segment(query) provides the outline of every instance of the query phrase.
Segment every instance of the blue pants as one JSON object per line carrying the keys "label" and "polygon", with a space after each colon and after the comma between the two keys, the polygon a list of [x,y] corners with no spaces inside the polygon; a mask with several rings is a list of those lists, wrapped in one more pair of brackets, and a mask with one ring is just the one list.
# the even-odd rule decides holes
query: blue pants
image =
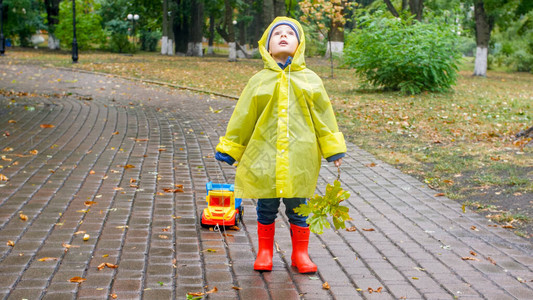
{"label": "blue pants", "polygon": [[307,217],[301,216],[294,212],[294,208],[298,207],[301,204],[306,204],[307,201],[306,198],[266,198],[267,199],[258,199],[257,212],[258,219],[257,217],[258,222],[264,225],[269,225],[275,222],[275,220],[277,217],[278,209],[280,204],[280,200],[282,199],[286,207],[286,211],[285,211],[290,223],[302,227],[308,227],[308,224],[306,222]]}

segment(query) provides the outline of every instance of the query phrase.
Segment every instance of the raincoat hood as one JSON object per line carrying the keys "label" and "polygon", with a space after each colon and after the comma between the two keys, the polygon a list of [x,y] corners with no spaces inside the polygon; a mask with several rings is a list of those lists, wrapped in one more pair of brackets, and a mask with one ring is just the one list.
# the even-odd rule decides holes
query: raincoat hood
{"label": "raincoat hood", "polygon": [[281,69],[278,65],[274,59],[269,53],[267,49],[267,44],[269,40],[269,36],[274,26],[283,21],[287,21],[293,24],[297,27],[299,40],[299,44],[296,50],[292,60],[291,67],[291,71],[298,71],[306,68],[304,55],[305,51],[305,36],[304,31],[300,23],[296,20],[291,18],[285,17],[277,17],[268,27],[263,34],[261,38],[258,43],[259,47],[259,51],[262,57],[264,64],[264,68],[273,70],[277,71],[281,71]]}
{"label": "raincoat hood", "polygon": [[[311,198],[315,191],[322,158],[330,158],[335,155],[347,152],[343,135],[338,129],[333,109],[320,77],[306,67],[304,58],[305,38],[303,30],[298,21],[284,17],[277,17],[266,30],[259,42],[259,48],[265,67],[251,78],[239,98],[227,127],[225,136],[221,137],[215,151],[229,155],[238,162],[235,180],[235,198]],[[291,64],[283,70],[268,52],[265,46],[272,28],[277,22],[290,21],[298,27],[300,42],[296,50]]]}

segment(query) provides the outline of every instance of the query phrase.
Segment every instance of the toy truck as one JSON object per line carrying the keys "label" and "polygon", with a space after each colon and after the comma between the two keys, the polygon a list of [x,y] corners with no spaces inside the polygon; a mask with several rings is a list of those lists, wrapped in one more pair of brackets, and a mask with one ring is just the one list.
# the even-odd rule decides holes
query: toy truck
{"label": "toy truck", "polygon": [[239,226],[240,222],[242,222],[243,215],[242,200],[241,198],[235,198],[234,193],[234,184],[224,184],[209,182],[206,185],[207,196],[206,197],[208,207],[202,211],[201,226],[203,227],[216,226],[216,225],[223,226]]}

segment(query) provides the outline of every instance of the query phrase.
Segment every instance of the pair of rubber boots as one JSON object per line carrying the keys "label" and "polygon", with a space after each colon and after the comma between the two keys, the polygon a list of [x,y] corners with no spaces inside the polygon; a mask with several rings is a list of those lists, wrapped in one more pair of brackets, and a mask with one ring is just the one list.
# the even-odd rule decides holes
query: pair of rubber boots
{"label": "pair of rubber boots", "polygon": [[[302,227],[292,224],[291,223],[290,228],[292,244],[292,253],[291,257],[292,265],[296,267],[300,273],[312,273],[317,271],[317,267],[310,259],[308,253],[308,248],[310,231],[308,227]],[[273,265],[272,261],[273,257],[273,250],[275,230],[275,223],[264,225],[258,222],[258,242],[259,250],[254,265],[254,270],[261,271],[271,271]]]}

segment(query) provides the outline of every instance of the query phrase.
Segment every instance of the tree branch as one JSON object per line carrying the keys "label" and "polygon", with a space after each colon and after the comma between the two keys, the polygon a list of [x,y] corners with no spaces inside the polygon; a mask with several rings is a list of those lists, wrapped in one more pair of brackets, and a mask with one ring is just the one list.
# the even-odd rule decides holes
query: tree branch
{"label": "tree branch", "polygon": [[399,17],[399,15],[397,11],[393,5],[390,0],[384,0],[384,1],[387,6],[388,10],[394,15],[392,16]]}

